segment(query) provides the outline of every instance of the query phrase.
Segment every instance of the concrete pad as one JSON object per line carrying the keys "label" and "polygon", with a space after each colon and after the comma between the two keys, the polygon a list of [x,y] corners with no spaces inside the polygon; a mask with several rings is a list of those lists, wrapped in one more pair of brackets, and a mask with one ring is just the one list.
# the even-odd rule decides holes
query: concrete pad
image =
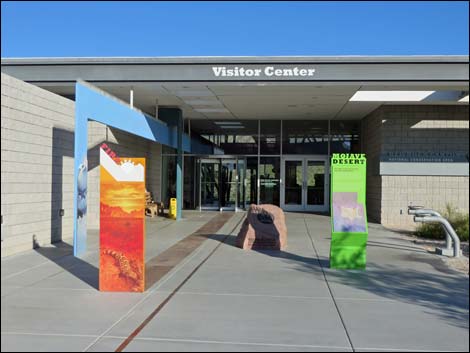
{"label": "concrete pad", "polygon": [[[97,267],[83,259],[76,258],[71,255],[67,255],[57,259],[44,257],[44,259],[49,261],[42,265],[23,272],[13,276],[8,277],[2,280],[2,285],[13,286],[33,286],[39,284],[47,286],[47,283],[50,282],[52,277],[62,274],[65,272],[69,275],[71,279],[76,278],[80,280],[85,285],[97,288],[97,281],[98,271]],[[53,285],[57,288],[57,284]],[[52,255],[55,252],[51,251]],[[44,251],[41,249],[37,251]]]}
{"label": "concrete pad", "polygon": [[394,301],[385,302],[375,301],[367,301],[337,300],[347,328],[356,349],[391,349],[404,351],[409,350],[438,351],[448,350],[468,351],[469,347],[468,338],[468,311],[450,308],[447,313],[432,307],[418,306],[411,304],[405,304]]}
{"label": "concrete pad", "polygon": [[107,328],[126,312],[141,299],[142,294],[126,293],[105,293],[94,291],[80,291],[57,289],[40,289],[26,287],[11,296],[3,298],[1,303],[2,313],[1,322],[2,332],[74,335],[72,334],[95,335],[103,331]]}
{"label": "concrete pad", "polygon": [[[1,263],[1,279],[3,280],[16,274],[36,268],[48,263],[48,259],[38,253],[34,251],[29,251],[24,253],[23,253],[4,258],[2,258]],[[72,249],[70,246],[58,247],[52,245],[47,248],[54,249],[53,259],[58,259],[64,256],[68,255],[72,253]]]}
{"label": "concrete pad", "polygon": [[112,327],[110,326],[108,331],[100,333],[110,336],[123,337],[121,342],[135,330],[171,293],[169,292],[159,292],[155,291],[147,294],[139,305],[134,308],[129,312],[123,314],[123,316],[116,321]]}
{"label": "concrete pad", "polygon": [[[329,292],[316,259],[312,258],[297,258],[293,260],[287,256],[283,258],[284,252],[275,251],[265,252],[247,251],[224,244],[218,250],[184,287],[183,291],[194,292],[252,294],[260,295],[320,297],[329,298]],[[169,287],[163,285],[163,290]],[[219,269],[214,272],[214,268]]]}
{"label": "concrete pad", "polygon": [[2,298],[7,296],[15,292],[16,291],[20,290],[24,287],[22,286],[11,286],[3,285],[2,283],[1,290],[1,296]]}
{"label": "concrete pad", "polygon": [[33,352],[31,351],[39,352],[76,352],[83,351],[95,337],[93,336],[65,335],[53,335],[45,334],[41,335],[37,334],[5,334],[1,333],[1,352]]}
{"label": "concrete pad", "polygon": [[[253,344],[238,342],[195,341],[185,340],[149,339],[136,339],[123,351],[148,352],[156,351],[169,352],[220,352],[224,351],[231,352],[314,352],[352,351],[350,349],[339,347],[326,347],[308,346],[292,345],[288,346],[284,345],[267,344]],[[94,352],[103,351],[111,351],[120,344],[119,339],[107,337],[100,340],[97,345],[93,347],[90,351]]]}
{"label": "concrete pad", "polygon": [[348,341],[334,306],[330,299],[316,299],[261,297],[202,295],[176,295],[160,313],[158,320],[151,321],[139,334],[137,338],[156,338],[239,342],[250,343],[258,343],[263,342],[275,344],[349,347]]}
{"label": "concrete pad", "polygon": [[[2,260],[2,350],[82,350],[94,342],[90,351],[115,350],[182,282],[186,281],[176,294],[126,348],[130,351],[337,351],[351,349],[345,329],[349,332],[354,348],[359,351],[422,350],[468,350],[468,277],[449,270],[439,258],[378,225],[369,227],[368,264],[366,271],[342,271],[329,269],[330,221],[326,216],[298,213],[287,213],[288,247],[285,252],[243,251],[233,245],[244,213],[236,213],[222,228],[144,293],[101,293],[95,290],[98,258],[98,233],[91,232],[89,252],[79,261],[67,255],[68,246],[41,254],[32,252]],[[182,222],[155,218],[147,222],[147,256],[155,256],[193,232],[218,213],[211,212],[188,212]],[[325,274],[346,326],[342,323],[325,279]],[[197,267],[217,248],[202,266]],[[197,268],[191,278],[185,280]]]}
{"label": "concrete pad", "polygon": [[452,275],[435,272],[420,271],[410,267],[405,269],[391,264],[386,266],[371,263],[365,271],[337,271],[328,269],[326,272],[329,283],[335,298],[368,299],[374,300],[385,299],[418,305],[429,305],[441,307],[444,311],[449,306],[468,310],[468,289],[469,283],[468,276],[460,275]]}

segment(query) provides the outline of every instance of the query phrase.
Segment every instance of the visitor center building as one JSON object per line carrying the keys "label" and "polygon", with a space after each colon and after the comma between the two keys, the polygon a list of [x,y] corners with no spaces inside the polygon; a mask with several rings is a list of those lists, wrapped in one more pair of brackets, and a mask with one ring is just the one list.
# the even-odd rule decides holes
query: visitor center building
{"label": "visitor center building", "polygon": [[[251,204],[276,204],[286,211],[328,213],[330,205],[330,161],[332,154],[365,153],[367,160],[367,202],[368,220],[395,229],[410,229],[415,225],[406,212],[410,203],[442,210],[448,203],[468,213],[469,140],[469,56],[349,56],[288,57],[20,58],[2,58],[2,256],[31,246],[31,233],[46,239],[58,227],[61,234],[71,234],[72,219],[74,114],[75,84],[81,78],[102,92],[163,123],[188,139],[191,148],[182,150],[166,144],[147,140],[96,122],[89,122],[89,227],[98,226],[99,173],[97,145],[106,141],[121,157],[147,157],[147,186],[156,200],[169,204],[169,199],[175,197],[179,187],[182,196],[177,200],[183,210],[201,210],[232,211],[245,210]],[[28,202],[47,205],[45,213],[41,209],[25,227],[18,216]],[[60,222],[53,216],[57,210],[63,210]],[[182,169],[182,178],[176,178],[179,162]]]}

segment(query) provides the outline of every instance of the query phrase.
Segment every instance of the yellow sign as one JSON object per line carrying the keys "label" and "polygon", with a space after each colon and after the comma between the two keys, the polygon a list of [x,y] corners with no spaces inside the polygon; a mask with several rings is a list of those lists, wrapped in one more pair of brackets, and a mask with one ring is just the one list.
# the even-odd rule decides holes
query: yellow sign
{"label": "yellow sign", "polygon": [[172,198],[170,199],[170,203],[169,214],[170,218],[175,219],[176,219],[177,207],[177,200],[176,198]]}

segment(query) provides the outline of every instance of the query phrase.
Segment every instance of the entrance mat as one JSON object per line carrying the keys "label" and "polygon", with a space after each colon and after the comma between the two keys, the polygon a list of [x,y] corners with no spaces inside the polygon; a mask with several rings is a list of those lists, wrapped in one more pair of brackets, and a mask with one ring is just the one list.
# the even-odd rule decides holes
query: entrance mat
{"label": "entrance mat", "polygon": [[233,213],[221,213],[214,217],[209,221],[197,230],[155,257],[149,260],[146,264],[145,276],[146,280],[146,289],[150,288],[153,285],[198,248],[202,243],[217,232],[233,215]]}

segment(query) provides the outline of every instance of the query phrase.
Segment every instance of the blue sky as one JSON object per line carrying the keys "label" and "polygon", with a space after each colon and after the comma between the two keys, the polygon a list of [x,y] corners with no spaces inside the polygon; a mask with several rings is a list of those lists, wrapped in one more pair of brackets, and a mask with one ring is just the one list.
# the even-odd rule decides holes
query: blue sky
{"label": "blue sky", "polygon": [[433,2],[429,1],[405,2],[138,2],[27,2],[1,1],[1,56],[9,57],[116,56],[179,56],[202,55],[392,55],[469,54],[469,2]]}

